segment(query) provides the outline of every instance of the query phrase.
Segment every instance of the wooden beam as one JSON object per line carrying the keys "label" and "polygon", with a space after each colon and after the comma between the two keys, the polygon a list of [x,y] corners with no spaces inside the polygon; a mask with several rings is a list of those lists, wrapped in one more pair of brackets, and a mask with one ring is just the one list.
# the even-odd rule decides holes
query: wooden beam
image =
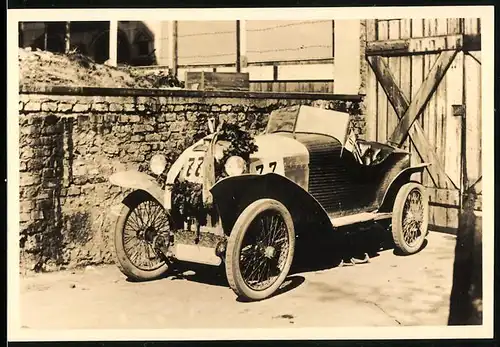
{"label": "wooden beam", "polygon": [[19,41],[18,43],[19,47],[24,48],[24,22],[19,22],[19,35],[18,37]]}
{"label": "wooden beam", "polygon": [[246,68],[248,64],[247,60],[246,49],[247,44],[246,41],[246,22],[243,20],[237,20],[236,23],[236,68],[237,72],[242,72],[244,68]]}
{"label": "wooden beam", "polygon": [[118,29],[118,21],[114,20],[112,20],[111,22],[110,20],[109,39],[109,64],[112,66],[117,66],[117,49],[118,41],[117,43]]}
{"label": "wooden beam", "polygon": [[240,39],[240,20],[236,20],[236,70],[239,74],[241,71],[241,55],[240,50],[241,46]]}
{"label": "wooden beam", "polygon": [[71,22],[67,21],[65,24],[65,52],[66,54],[69,53],[70,49],[70,36]]}
{"label": "wooden beam", "polygon": [[[457,188],[450,178],[445,173],[443,166],[440,162],[438,157],[428,141],[422,128],[418,123],[414,123],[412,127],[408,131],[410,139],[416,150],[424,162],[432,163],[427,169],[435,185],[439,187],[452,187]],[[399,119],[403,117],[410,104],[409,100],[396,85],[395,79],[388,67],[379,56],[368,57],[368,61],[378,80],[385,92]]]}
{"label": "wooden beam", "polygon": [[[390,142],[400,145],[404,142],[410,128],[419,115],[424,109],[427,103],[443,78],[457,53],[457,51],[443,51],[439,56],[429,73],[411,102],[411,103],[390,137],[389,138]],[[399,89],[395,84],[393,88]]]}
{"label": "wooden beam", "polygon": [[168,29],[167,36],[169,44],[168,47],[168,64],[170,71],[170,73],[176,76],[178,72],[178,25],[177,21],[168,21]]}
{"label": "wooden beam", "polygon": [[44,23],[44,51],[47,51],[48,49],[48,23]]}
{"label": "wooden beam", "polygon": [[366,54],[369,56],[377,55],[388,56],[397,56],[412,55],[434,53],[445,51],[461,50],[472,51],[481,49],[481,38],[480,34],[474,35],[447,35],[413,38],[390,40],[379,40],[366,42]]}

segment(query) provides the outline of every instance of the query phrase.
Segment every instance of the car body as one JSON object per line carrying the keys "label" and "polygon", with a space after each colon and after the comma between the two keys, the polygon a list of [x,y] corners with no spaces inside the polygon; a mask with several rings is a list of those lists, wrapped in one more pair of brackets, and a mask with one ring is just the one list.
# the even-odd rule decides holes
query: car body
{"label": "car body", "polygon": [[[373,222],[384,219],[392,221],[392,231],[395,243],[404,253],[410,254],[419,251],[427,232],[428,216],[428,200],[424,187],[412,179],[412,175],[424,171],[426,164],[410,167],[410,153],[388,144],[357,139],[349,130],[350,116],[346,113],[308,106],[293,106],[271,112],[266,130],[253,138],[258,149],[244,159],[232,156],[225,164],[226,177],[215,181],[213,164],[217,165],[229,143],[217,140],[217,130],[187,148],[169,169],[164,190],[160,187],[152,176],[137,172],[117,173],[110,178],[114,184],[136,189],[124,202],[124,206],[116,230],[118,265],[124,273],[137,279],[156,278],[167,270],[168,266],[177,260],[225,266],[230,286],[238,295],[253,300],[264,299],[273,294],[286,277],[293,258],[296,237],[302,233],[319,229],[333,232],[345,226]],[[132,263],[123,245],[125,221],[137,205],[146,200],[153,201],[167,218],[170,227],[141,228],[152,232],[148,242],[147,231],[141,234],[155,252],[165,257],[163,266],[151,271],[142,271]],[[200,185],[204,198],[212,203],[213,212],[207,223],[200,223],[192,219],[180,224],[174,221],[173,187],[179,180]],[[193,232],[195,236],[188,241],[179,241],[182,232]],[[258,265],[268,270],[252,269],[251,262],[267,265]],[[160,163],[156,171],[161,174],[164,161],[156,157]],[[199,243],[204,239],[212,239],[212,243]]]}

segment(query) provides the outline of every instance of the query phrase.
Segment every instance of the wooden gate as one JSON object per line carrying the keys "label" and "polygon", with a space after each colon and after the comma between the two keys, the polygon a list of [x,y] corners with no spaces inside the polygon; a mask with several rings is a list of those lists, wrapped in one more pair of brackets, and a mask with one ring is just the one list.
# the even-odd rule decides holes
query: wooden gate
{"label": "wooden gate", "polygon": [[366,88],[367,138],[371,140],[386,141],[407,149],[412,153],[412,164],[427,162],[432,164],[421,177],[415,177],[429,188],[431,209],[430,218],[431,230],[451,232],[456,231],[461,200],[465,195],[470,193],[477,197],[476,210],[481,210],[481,58],[480,22],[478,18],[409,19],[366,20],[367,35],[366,56],[369,65]]}

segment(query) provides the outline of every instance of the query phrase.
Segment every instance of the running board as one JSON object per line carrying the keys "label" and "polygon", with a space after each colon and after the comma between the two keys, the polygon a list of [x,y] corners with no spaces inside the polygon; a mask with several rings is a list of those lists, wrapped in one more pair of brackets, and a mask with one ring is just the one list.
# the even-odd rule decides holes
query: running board
{"label": "running board", "polygon": [[329,217],[333,227],[338,227],[350,225],[360,223],[378,220],[382,219],[391,218],[393,213],[385,213],[366,212],[340,217]]}
{"label": "running board", "polygon": [[172,247],[172,251],[174,258],[178,260],[209,265],[219,266],[222,262],[221,258],[215,254],[215,248],[206,247],[195,245],[190,245],[178,243]]}

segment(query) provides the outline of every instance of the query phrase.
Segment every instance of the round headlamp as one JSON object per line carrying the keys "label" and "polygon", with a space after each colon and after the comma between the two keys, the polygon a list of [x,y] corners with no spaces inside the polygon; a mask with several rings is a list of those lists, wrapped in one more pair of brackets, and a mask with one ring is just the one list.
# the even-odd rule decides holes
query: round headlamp
{"label": "round headlamp", "polygon": [[165,168],[166,168],[167,162],[165,156],[160,154],[156,154],[151,158],[150,163],[150,168],[153,173],[157,175],[159,175],[164,172]]}
{"label": "round headlamp", "polygon": [[214,148],[214,158],[218,161],[219,161],[223,158],[224,154],[224,147],[218,144],[216,144]]}
{"label": "round headlamp", "polygon": [[227,159],[227,160],[224,167],[225,168],[225,172],[230,176],[240,175],[241,174],[245,172],[246,168],[246,163],[244,159],[238,156],[232,156]]}

